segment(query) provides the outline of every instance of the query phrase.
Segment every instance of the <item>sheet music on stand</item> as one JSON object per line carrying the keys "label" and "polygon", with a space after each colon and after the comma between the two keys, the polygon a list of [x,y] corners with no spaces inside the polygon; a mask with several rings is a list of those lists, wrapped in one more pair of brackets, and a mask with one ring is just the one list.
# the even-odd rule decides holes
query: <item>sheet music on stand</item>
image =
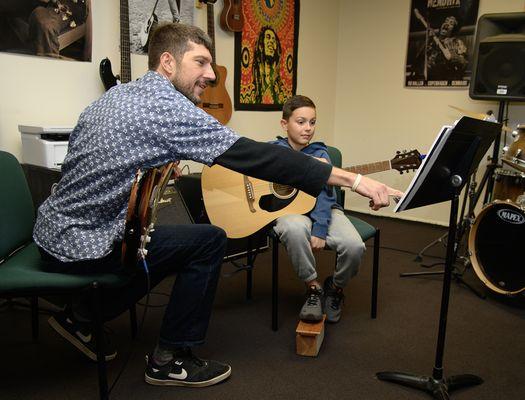
{"label": "sheet music on stand", "polygon": [[[452,191],[449,180],[450,176],[463,170],[463,180],[461,187],[466,183],[467,179],[473,172],[490,146],[494,138],[494,132],[501,128],[501,124],[467,117],[463,117],[450,126],[446,125],[441,128],[425,158],[416,173],[404,195],[394,208],[394,212],[398,212],[427,205],[443,202],[451,199]],[[473,162],[468,171],[464,171],[464,163],[470,158]]]}
{"label": "sheet music on stand", "polygon": [[427,153],[411,182],[404,195],[396,205],[394,209],[394,212],[402,211],[406,209],[405,207],[409,204],[420,185],[424,182],[427,175],[435,161],[444,144],[452,131],[452,126],[443,126],[434,141],[430,149]]}

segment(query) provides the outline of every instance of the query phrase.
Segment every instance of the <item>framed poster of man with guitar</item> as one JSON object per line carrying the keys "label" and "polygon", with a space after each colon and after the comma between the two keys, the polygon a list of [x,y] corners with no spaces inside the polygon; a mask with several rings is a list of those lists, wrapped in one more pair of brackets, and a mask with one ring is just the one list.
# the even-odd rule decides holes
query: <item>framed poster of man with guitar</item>
{"label": "framed poster of man with guitar", "polygon": [[478,11],[479,0],[474,0],[466,2],[450,2],[446,5],[436,2],[424,0],[412,0],[411,7],[410,25],[406,64],[405,87],[467,87],[470,80],[470,61],[472,57],[473,43]]}
{"label": "framed poster of man with guitar", "polygon": [[135,54],[147,54],[147,47],[150,33],[160,22],[179,22],[193,26],[193,16],[195,5],[195,0],[129,0],[130,44],[131,52]]}

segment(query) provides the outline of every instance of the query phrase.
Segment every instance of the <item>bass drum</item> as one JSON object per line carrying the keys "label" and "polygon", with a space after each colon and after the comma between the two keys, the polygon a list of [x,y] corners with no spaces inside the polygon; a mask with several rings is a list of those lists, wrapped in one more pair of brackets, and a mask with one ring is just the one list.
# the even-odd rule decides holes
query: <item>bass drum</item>
{"label": "bass drum", "polygon": [[525,263],[523,255],[523,247],[525,243],[525,214],[524,209],[509,201],[494,201],[483,208],[477,217],[469,233],[468,246],[472,264],[475,272],[481,281],[490,289],[496,293],[513,296],[525,291]]}

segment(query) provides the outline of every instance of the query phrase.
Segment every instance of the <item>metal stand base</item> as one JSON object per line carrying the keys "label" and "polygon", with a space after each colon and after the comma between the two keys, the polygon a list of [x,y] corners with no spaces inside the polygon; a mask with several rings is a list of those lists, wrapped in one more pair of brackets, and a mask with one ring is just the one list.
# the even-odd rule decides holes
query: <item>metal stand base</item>
{"label": "metal stand base", "polygon": [[483,383],[483,379],[475,375],[465,374],[452,376],[446,379],[435,379],[434,377],[422,376],[400,372],[378,372],[376,375],[378,379],[385,381],[393,382],[427,392],[435,399],[444,400],[449,400],[449,393],[455,390],[462,388],[478,385]]}
{"label": "metal stand base", "polygon": [[[452,279],[456,282],[466,287],[479,298],[484,300],[487,296],[483,293],[479,291],[472,286],[463,279],[463,273],[458,272],[456,268],[452,272]],[[400,273],[399,276],[402,277],[411,277],[426,276],[439,275],[443,275],[445,271],[441,270],[442,271],[426,271],[414,272]]]}

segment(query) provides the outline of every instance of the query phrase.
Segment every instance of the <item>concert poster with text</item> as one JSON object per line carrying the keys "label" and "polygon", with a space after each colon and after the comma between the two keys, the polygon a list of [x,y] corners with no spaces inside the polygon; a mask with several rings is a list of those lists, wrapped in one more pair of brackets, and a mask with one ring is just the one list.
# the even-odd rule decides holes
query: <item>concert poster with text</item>
{"label": "concert poster with text", "polygon": [[242,31],[236,33],[235,38],[234,106],[236,110],[267,111],[281,110],[285,101],[296,93],[297,58],[299,17],[299,0],[243,0],[242,5],[242,10],[244,14],[244,22]]}
{"label": "concert poster with text", "polygon": [[479,0],[411,0],[409,32],[405,70],[405,87],[467,87],[470,81],[474,46],[474,37],[478,13]]}

